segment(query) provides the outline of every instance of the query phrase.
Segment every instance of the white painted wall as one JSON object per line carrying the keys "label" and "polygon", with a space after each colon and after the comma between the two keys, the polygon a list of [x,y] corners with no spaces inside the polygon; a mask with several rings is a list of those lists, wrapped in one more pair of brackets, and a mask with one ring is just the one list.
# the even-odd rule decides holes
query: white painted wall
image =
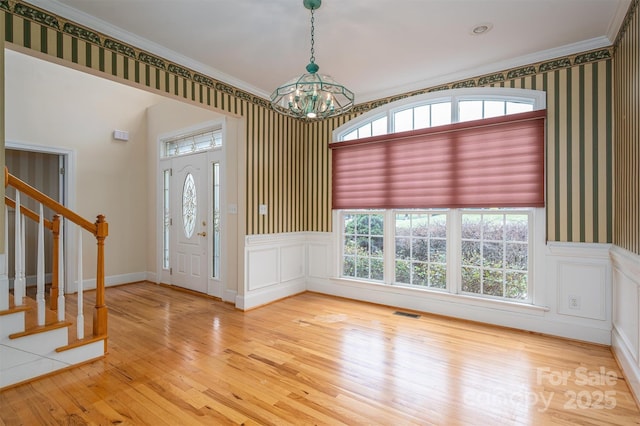
{"label": "white painted wall", "polygon": [[[105,214],[110,232],[105,244],[106,276],[119,277],[110,281],[126,281],[145,278],[138,273],[146,271],[147,224],[147,165],[145,159],[148,155],[146,109],[165,98],[6,49],[6,139],[15,142],[68,149],[74,151],[76,162],[76,205],[71,207],[82,216],[93,222],[97,214]],[[95,239],[86,233],[83,243],[84,249],[84,278],[95,278]],[[128,142],[113,140],[114,129],[129,131]]]}
{"label": "white painted wall", "polygon": [[[147,279],[158,282],[157,229],[159,136],[206,122],[225,121],[226,136],[225,163],[232,166],[224,168],[226,205],[235,205],[237,213],[225,216],[227,258],[225,265],[228,271],[223,289],[216,291],[217,295],[233,301],[238,291],[238,277],[242,275],[242,247],[244,231],[238,227],[244,220],[244,183],[240,177],[244,172],[244,166],[237,166],[244,144],[243,120],[192,104],[171,99],[17,52],[6,49],[7,109],[7,139],[15,143],[71,153],[75,167],[75,188],[69,207],[92,222],[97,214],[104,214],[109,225],[109,235],[106,241],[106,284],[111,285]],[[86,288],[95,287],[95,240],[87,233],[83,240],[84,254],[83,269]],[[129,132],[129,141],[117,141],[112,137],[115,129]],[[76,271],[69,271],[72,282]],[[66,244],[74,244],[74,238]]]}

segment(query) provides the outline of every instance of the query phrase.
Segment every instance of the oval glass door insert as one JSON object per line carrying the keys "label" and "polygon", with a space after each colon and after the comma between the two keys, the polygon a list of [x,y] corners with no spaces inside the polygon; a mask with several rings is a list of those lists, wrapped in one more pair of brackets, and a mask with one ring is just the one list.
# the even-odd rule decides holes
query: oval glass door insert
{"label": "oval glass door insert", "polygon": [[183,186],[182,209],[184,231],[187,238],[191,238],[194,232],[195,227],[197,200],[195,182],[192,174],[188,173],[185,178],[185,181]]}

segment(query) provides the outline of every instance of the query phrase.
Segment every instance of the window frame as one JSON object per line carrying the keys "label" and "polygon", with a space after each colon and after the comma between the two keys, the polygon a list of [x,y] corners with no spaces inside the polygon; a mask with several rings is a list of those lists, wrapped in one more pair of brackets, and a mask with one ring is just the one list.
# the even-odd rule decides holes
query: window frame
{"label": "window frame", "polygon": [[[393,268],[391,285],[399,287],[415,288],[420,289],[427,289],[433,291],[448,291],[449,287],[450,275],[449,265],[452,258],[450,254],[451,234],[451,222],[453,209],[447,209],[436,208],[432,209],[392,209],[391,213],[393,220],[391,232],[393,233],[393,241],[390,242],[393,248],[393,262],[390,266]],[[446,245],[445,258],[445,267],[446,273],[445,287],[443,288],[432,286],[423,286],[418,284],[406,283],[397,281],[396,266],[397,259],[396,254],[396,246],[398,235],[396,234],[397,224],[397,216],[403,214],[422,214],[429,215],[444,214],[446,217],[446,231],[444,240]],[[439,262],[422,262],[431,265],[441,263]],[[409,235],[410,242],[416,238],[412,235]],[[430,235],[427,241],[431,241]]]}
{"label": "window frame", "polygon": [[532,270],[534,269],[533,248],[534,240],[536,235],[534,231],[535,225],[535,214],[536,208],[519,208],[475,209],[463,208],[461,209],[456,209],[456,215],[455,220],[456,232],[462,232],[462,218],[465,213],[494,214],[498,215],[509,214],[525,214],[528,216],[527,243],[528,252],[527,267],[527,298],[523,299],[515,299],[502,296],[496,296],[479,293],[467,292],[462,289],[462,244],[463,240],[462,235],[458,235],[456,250],[456,262],[454,266],[456,270],[455,283],[457,285],[455,293],[467,296],[501,300],[512,302],[529,304],[533,303],[533,299]]}
{"label": "window frame", "polygon": [[333,141],[343,141],[345,136],[353,131],[386,115],[387,119],[387,134],[394,133],[395,125],[393,118],[395,113],[408,109],[430,104],[445,102],[451,102],[451,123],[458,123],[458,103],[462,101],[475,100],[495,101],[532,102],[534,111],[546,108],[546,92],[537,90],[495,87],[479,87],[477,88],[466,88],[438,91],[401,99],[384,105],[367,112],[343,124],[332,132]]}
{"label": "window frame", "polygon": [[[516,306],[545,306],[544,282],[545,272],[544,263],[546,240],[545,208],[522,208],[474,209],[447,209],[446,264],[446,272],[447,276],[445,288],[399,284],[395,282],[395,216],[399,213],[441,212],[445,209],[394,209],[382,210],[365,209],[333,210],[334,231],[333,236],[337,249],[334,257],[332,279],[348,283],[360,283],[387,288],[393,291],[416,291],[432,295],[490,303],[494,302]],[[525,213],[529,215],[528,232],[528,267],[527,271],[528,293],[527,299],[512,299],[504,297],[463,292],[461,279],[462,243],[461,231],[462,227],[462,214],[469,211],[478,212],[492,212]],[[343,276],[342,272],[344,252],[344,234],[343,230],[344,216],[348,214],[379,214],[383,214],[384,280],[380,281]]]}
{"label": "window frame", "polygon": [[[341,221],[344,221],[345,215],[382,215],[382,220],[383,232],[382,236],[383,240],[383,251],[382,255],[384,276],[382,281],[370,278],[352,277],[343,275],[344,268],[345,248],[345,239],[346,235],[343,226],[340,235],[340,251],[339,276],[343,278],[359,281],[364,281],[374,283],[383,283],[387,281],[387,268],[385,268],[387,260],[387,247],[385,241],[387,241],[388,215],[385,210],[368,210],[345,210],[341,216]],[[369,232],[368,236],[370,239],[373,235]],[[371,256],[369,256],[369,263],[371,260]],[[359,256],[354,256],[356,260]],[[372,234],[377,237],[377,234]],[[358,233],[355,234],[357,238]]]}
{"label": "window frame", "polygon": [[[385,287],[402,291],[414,291],[425,292],[438,298],[448,299],[452,297],[471,301],[475,304],[492,306],[496,303],[502,306],[514,306],[518,309],[530,307],[546,309],[545,305],[546,299],[544,281],[545,275],[544,264],[546,237],[546,208],[540,207],[510,209],[500,208],[495,211],[527,211],[529,215],[528,238],[528,298],[525,300],[462,292],[461,287],[462,212],[471,209],[448,209],[447,224],[446,289],[408,285],[399,285],[395,283],[395,216],[397,212],[408,211],[416,212],[442,209],[394,209],[382,210],[384,214],[384,282],[366,281],[366,284]],[[381,106],[363,114],[335,129],[332,134],[333,141],[343,141],[344,136],[365,125],[387,115],[387,133],[394,133],[394,114],[400,111],[425,105],[451,101],[451,123],[458,123],[459,102],[476,100],[533,103],[533,111],[546,108],[546,91],[497,87],[482,87],[480,88],[466,88],[437,91],[401,99]],[[356,278],[342,276],[343,242],[343,218],[345,213],[365,213],[375,211],[367,209],[351,209],[347,210],[333,210],[334,235],[336,251],[333,264],[333,279],[353,283],[365,283]]]}

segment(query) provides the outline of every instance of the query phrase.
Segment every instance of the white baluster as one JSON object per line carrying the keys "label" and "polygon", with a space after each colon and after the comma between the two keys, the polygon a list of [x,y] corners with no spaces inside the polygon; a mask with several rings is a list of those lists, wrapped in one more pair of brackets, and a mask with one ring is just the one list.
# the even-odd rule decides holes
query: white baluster
{"label": "white baluster", "polygon": [[64,291],[65,291],[64,278],[64,217],[61,217],[60,221],[59,238],[59,245],[58,268],[58,296],[57,303],[58,321],[65,321],[65,300]]}
{"label": "white baluster", "polygon": [[37,317],[39,326],[45,325],[45,308],[46,304],[45,299],[45,274],[44,231],[43,205],[40,204],[39,213],[38,233],[37,242],[37,291],[36,295],[37,307]]}
{"label": "white baluster", "polygon": [[5,259],[5,271],[8,275],[9,262],[8,260],[9,246],[9,242],[8,233],[9,235],[8,229],[9,231],[8,224],[8,206],[5,205],[5,230],[4,237],[5,235],[4,244],[6,254]]}
{"label": "white baluster", "polygon": [[23,249],[23,234],[21,230],[21,226],[22,222],[21,217],[21,213],[20,192],[16,190],[15,226],[15,249],[14,254],[15,266],[14,289],[14,302],[15,306],[22,306],[24,302],[23,299],[25,295],[24,269],[22,263],[23,257],[22,253]]}
{"label": "white baluster", "polygon": [[8,268],[9,247],[8,240],[8,208],[5,204],[5,210],[4,245],[5,251],[3,265],[4,270],[0,271],[0,311],[7,310],[9,307],[9,291]]}
{"label": "white baluster", "polygon": [[77,252],[77,307],[78,311],[77,320],[77,339],[84,339],[84,326],[83,303],[83,290],[82,249],[82,228],[78,225]]}
{"label": "white baluster", "polygon": [[26,229],[26,217],[22,214],[20,215],[21,221],[20,229],[21,233],[21,254],[22,258],[20,263],[22,268],[22,294],[26,297],[26,235],[25,237]]}

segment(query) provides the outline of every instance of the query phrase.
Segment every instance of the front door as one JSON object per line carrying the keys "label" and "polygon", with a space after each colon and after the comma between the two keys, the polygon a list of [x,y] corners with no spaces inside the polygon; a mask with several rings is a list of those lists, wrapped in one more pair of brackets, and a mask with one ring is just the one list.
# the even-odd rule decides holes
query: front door
{"label": "front door", "polygon": [[202,153],[179,157],[175,157],[172,161],[173,176],[171,180],[171,199],[173,245],[171,243],[172,257],[172,280],[174,285],[199,292],[207,293],[208,277],[207,251],[208,247],[208,219],[207,215],[209,203],[207,158],[207,153]]}

